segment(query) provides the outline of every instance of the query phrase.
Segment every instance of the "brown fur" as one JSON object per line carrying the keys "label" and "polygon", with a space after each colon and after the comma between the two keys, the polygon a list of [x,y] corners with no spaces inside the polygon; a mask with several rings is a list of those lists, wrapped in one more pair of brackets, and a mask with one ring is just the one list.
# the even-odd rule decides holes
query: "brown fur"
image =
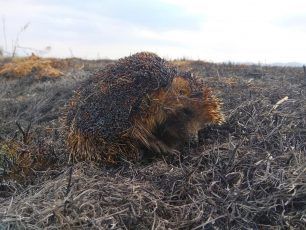
{"label": "brown fur", "polygon": [[148,106],[146,115],[142,116],[138,116],[134,118],[134,125],[130,136],[149,149],[161,153],[173,152],[178,145],[183,142],[190,139],[197,139],[199,130],[203,129],[207,124],[212,123],[220,124],[224,121],[224,117],[220,112],[220,101],[212,95],[211,89],[206,89],[192,97],[189,85],[187,81],[179,77],[173,79],[172,86],[167,92],[162,90],[151,95],[151,99],[152,103]]}

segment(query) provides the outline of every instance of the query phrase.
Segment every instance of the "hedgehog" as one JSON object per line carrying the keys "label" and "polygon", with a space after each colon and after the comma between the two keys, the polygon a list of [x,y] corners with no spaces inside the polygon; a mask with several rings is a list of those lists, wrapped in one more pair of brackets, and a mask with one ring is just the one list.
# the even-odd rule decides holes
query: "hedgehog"
{"label": "hedgehog", "polygon": [[212,90],[200,83],[195,76],[188,72],[180,71],[165,60],[153,53],[147,52],[141,52],[121,59],[115,63],[95,72],[91,77],[82,83],[68,103],[64,117],[65,128],[67,136],[67,144],[69,149],[70,157],[73,161],[81,161],[86,160],[108,164],[115,164],[122,160],[135,162],[141,159],[145,152],[152,154],[169,154],[179,152],[184,143],[189,140],[196,140],[198,132],[208,124],[220,124],[225,120],[221,110],[221,101],[213,95]]}

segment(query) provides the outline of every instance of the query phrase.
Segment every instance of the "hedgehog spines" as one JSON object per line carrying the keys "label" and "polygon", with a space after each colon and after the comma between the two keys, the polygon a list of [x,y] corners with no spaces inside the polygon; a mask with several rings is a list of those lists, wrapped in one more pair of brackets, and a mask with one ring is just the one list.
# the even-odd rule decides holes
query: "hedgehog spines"
{"label": "hedgehog spines", "polygon": [[[197,85],[195,80],[189,72],[180,72],[163,59],[152,53],[143,52],[121,59],[116,63],[111,65],[97,72],[80,87],[68,105],[68,110],[66,114],[67,138],[67,143],[71,153],[71,157],[76,160],[90,160],[112,164],[123,158],[134,161],[139,159],[143,148],[159,153],[170,153],[176,151],[177,143],[191,132],[195,132],[204,123],[217,123],[222,121],[219,102],[209,92],[205,94],[201,85]],[[189,108],[193,112],[193,116],[184,116],[183,108]],[[199,98],[195,100],[192,96],[196,92],[201,92]],[[176,130],[175,121],[182,130]],[[190,131],[188,126],[193,127],[194,131]],[[176,133],[183,134],[176,137]]]}

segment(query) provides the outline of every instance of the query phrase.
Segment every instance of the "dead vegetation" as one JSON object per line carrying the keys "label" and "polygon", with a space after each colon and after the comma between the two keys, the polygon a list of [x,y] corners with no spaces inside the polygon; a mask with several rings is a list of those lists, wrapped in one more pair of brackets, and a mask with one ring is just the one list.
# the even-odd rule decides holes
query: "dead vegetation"
{"label": "dead vegetation", "polygon": [[104,67],[108,63],[114,62],[110,60],[86,61],[76,58],[63,59],[49,58],[42,58],[33,54],[28,57],[18,57],[8,58],[8,57],[0,59],[0,77],[11,78],[20,78],[29,77],[37,79],[58,78],[63,76],[69,74],[69,72],[85,70],[87,71]]}
{"label": "dead vegetation", "polygon": [[13,58],[11,62],[4,64],[0,69],[0,76],[3,75],[9,77],[26,77],[30,75],[34,75],[37,78],[50,77],[54,77],[54,78],[62,76],[64,74],[60,70],[54,67],[55,63],[53,60],[40,58],[38,57],[33,54],[29,57],[21,58]]}
{"label": "dead vegetation", "polygon": [[[2,176],[0,187],[0,229],[53,229],[57,228],[112,229],[261,229],[304,229],[306,222],[306,114],[304,75],[302,68],[254,66],[238,66],[230,64],[220,64],[191,62],[189,67],[202,77],[205,83],[216,90],[223,100],[226,122],[221,126],[208,126],[201,134],[199,146],[188,146],[180,156],[158,158],[145,164],[134,164],[126,162],[116,167],[107,167],[81,163],[71,166],[67,164],[66,150],[57,131],[60,125],[57,121],[60,109],[67,101],[76,85],[89,74],[83,70],[76,70],[73,78],[69,75],[56,80],[43,81],[20,79],[1,79],[0,124],[2,170],[5,166],[3,157],[9,150],[4,147],[10,141],[35,156],[33,148],[50,157],[54,156],[51,168],[32,170],[27,180],[19,181]],[[29,120],[32,120],[28,138],[24,138]],[[258,71],[263,74],[258,78],[246,73]],[[23,132],[15,125],[17,119]]]}

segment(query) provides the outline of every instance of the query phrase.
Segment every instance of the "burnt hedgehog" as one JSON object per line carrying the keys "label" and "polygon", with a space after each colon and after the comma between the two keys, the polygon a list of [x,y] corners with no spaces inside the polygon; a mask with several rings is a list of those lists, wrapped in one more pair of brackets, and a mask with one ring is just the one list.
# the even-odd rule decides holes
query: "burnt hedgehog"
{"label": "burnt hedgehog", "polygon": [[202,83],[197,82],[196,78],[189,72],[180,72],[168,62],[152,53],[142,52],[125,58],[119,59],[116,63],[96,72],[93,76],[82,84],[68,104],[64,119],[67,132],[67,143],[73,160],[90,160],[109,164],[116,163],[121,158],[132,161],[139,160],[144,150],[150,153],[172,153],[178,150],[185,141],[197,137],[198,131],[208,123],[223,123],[219,100],[212,93],[210,89],[204,87]]}

